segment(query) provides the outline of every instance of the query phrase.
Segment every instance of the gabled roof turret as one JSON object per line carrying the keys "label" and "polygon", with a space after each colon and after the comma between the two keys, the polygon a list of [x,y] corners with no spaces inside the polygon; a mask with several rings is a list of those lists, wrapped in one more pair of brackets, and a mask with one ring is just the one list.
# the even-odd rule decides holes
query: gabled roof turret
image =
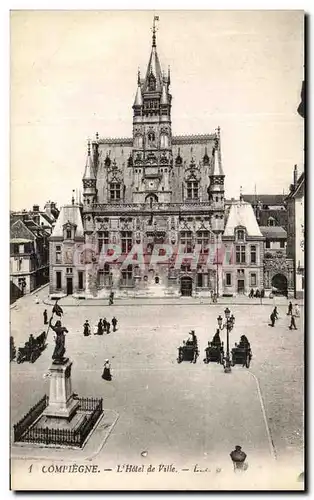
{"label": "gabled roof turret", "polygon": [[95,174],[93,162],[90,149],[90,141],[88,141],[88,150],[85,168],[83,179],[96,179]]}

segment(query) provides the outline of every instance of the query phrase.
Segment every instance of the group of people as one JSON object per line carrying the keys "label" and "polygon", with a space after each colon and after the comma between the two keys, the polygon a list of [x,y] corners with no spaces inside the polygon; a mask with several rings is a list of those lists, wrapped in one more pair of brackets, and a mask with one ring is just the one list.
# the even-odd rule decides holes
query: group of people
{"label": "group of people", "polygon": [[[300,309],[297,303],[293,308],[293,304],[290,300],[288,307],[287,315],[291,317],[291,319],[289,327],[290,330],[294,329],[297,330],[295,319],[296,317],[300,317]],[[279,319],[278,310],[277,311],[277,306],[275,306],[270,316],[270,321],[272,322],[268,325],[274,327],[275,325],[275,321]]]}
{"label": "group of people", "polygon": [[[117,332],[117,325],[118,321],[114,316],[111,321],[111,322],[106,319],[107,318],[101,319],[100,319],[98,323],[95,327],[94,332],[95,335],[103,335],[104,333],[109,334],[110,332],[111,325],[112,323],[113,332]],[[83,326],[83,335],[86,336],[90,336],[91,334],[91,328],[88,320],[86,320]]]}
{"label": "group of people", "polygon": [[263,289],[260,291],[258,288],[254,293],[254,289],[252,288],[249,295],[249,298],[264,298],[265,296],[265,290]]}

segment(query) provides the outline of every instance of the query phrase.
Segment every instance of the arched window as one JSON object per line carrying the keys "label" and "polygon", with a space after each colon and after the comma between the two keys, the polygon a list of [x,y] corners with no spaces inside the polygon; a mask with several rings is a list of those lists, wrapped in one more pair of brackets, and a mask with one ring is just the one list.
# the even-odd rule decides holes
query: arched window
{"label": "arched window", "polygon": [[143,148],[143,136],[141,134],[137,134],[139,135],[136,135],[135,140],[135,147],[139,149]]}
{"label": "arched window", "polygon": [[162,133],[160,137],[160,147],[163,148],[168,148],[169,146],[169,144],[168,135],[164,133]]}

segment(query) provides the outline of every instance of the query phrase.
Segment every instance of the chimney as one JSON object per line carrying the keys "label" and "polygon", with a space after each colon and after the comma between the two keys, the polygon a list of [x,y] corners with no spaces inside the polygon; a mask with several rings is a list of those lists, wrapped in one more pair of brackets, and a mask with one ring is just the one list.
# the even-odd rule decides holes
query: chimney
{"label": "chimney", "polygon": [[293,178],[293,182],[294,188],[296,188],[298,179],[298,174],[297,165],[294,166]]}
{"label": "chimney", "polygon": [[39,205],[33,205],[33,212],[39,212]]}

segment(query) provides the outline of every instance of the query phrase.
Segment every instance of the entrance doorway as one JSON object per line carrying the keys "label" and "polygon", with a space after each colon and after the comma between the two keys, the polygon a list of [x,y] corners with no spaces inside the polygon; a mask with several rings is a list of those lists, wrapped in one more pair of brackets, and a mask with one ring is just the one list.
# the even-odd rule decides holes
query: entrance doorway
{"label": "entrance doorway", "polygon": [[272,288],[272,293],[279,295],[287,296],[288,288],[288,282],[286,276],[283,275],[278,273],[273,277],[271,282]]}
{"label": "entrance doorway", "polygon": [[192,296],[192,278],[188,277],[184,277],[182,278],[181,279],[181,295],[184,296]]}
{"label": "entrance doorway", "polygon": [[67,295],[72,295],[73,293],[73,278],[67,278]]}
{"label": "entrance doorway", "polygon": [[244,280],[240,279],[242,280],[238,280],[238,293],[240,294],[244,294],[245,288],[244,284]]}

